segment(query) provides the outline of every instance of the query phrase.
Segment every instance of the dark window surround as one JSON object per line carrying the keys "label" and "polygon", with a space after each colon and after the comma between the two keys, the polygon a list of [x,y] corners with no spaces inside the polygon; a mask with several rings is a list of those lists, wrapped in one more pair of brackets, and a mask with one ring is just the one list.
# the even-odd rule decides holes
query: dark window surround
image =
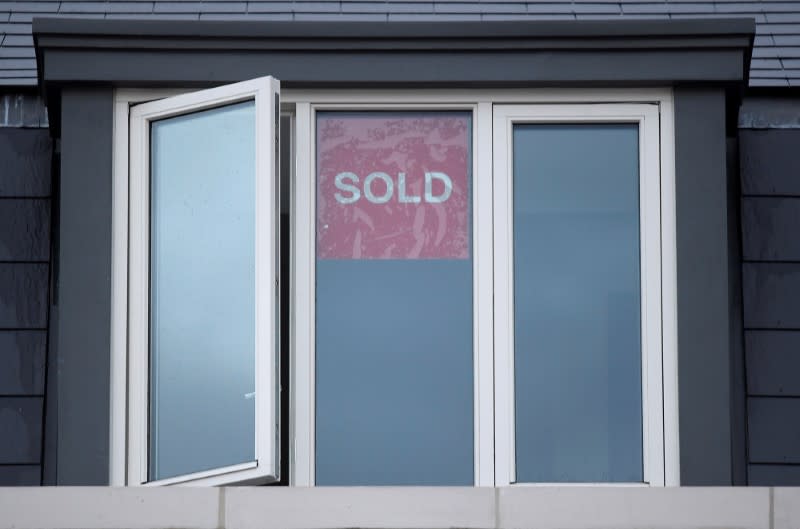
{"label": "dark window surround", "polygon": [[738,250],[728,244],[729,214],[726,162],[726,115],[737,108],[746,79],[755,23],[746,19],[646,21],[425,23],[300,23],[117,21],[37,18],[33,24],[40,83],[48,102],[54,136],[62,138],[59,249],[61,291],[54,337],[63,367],[58,386],[59,434],[58,449],[58,484],[107,484],[108,446],[111,210],[112,124],[112,87],[210,86],[271,74],[281,79],[286,88],[387,87],[624,87],[673,86],[675,100],[679,366],[681,483],[685,485],[729,485],[733,483],[731,349],[739,339],[731,330],[729,257]]}

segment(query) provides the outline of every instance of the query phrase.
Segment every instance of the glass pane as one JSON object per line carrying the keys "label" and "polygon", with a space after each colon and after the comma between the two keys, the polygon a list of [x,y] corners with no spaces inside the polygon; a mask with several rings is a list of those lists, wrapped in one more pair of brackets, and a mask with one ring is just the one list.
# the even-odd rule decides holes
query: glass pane
{"label": "glass pane", "polygon": [[254,331],[255,249],[255,104],[251,101],[154,122],[151,128],[151,335],[149,479],[156,480],[255,460],[255,338]]}
{"label": "glass pane", "polygon": [[632,124],[515,125],[513,132],[515,392],[516,404],[516,474],[518,482],[639,482],[643,480],[640,309],[639,195],[638,125]]}
{"label": "glass pane", "polygon": [[467,112],[396,112],[345,113],[325,112],[317,115],[316,403],[316,484],[323,485],[473,485],[473,364],[471,224],[471,114]]}

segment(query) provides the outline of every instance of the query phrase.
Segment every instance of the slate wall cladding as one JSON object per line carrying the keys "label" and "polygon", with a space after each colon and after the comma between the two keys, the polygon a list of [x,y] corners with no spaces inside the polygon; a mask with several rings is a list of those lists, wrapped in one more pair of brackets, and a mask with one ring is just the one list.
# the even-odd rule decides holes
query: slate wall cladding
{"label": "slate wall cladding", "polygon": [[40,98],[31,94],[0,94],[0,485],[41,485],[43,429],[48,336],[48,301],[50,262],[51,146],[45,110]]}
{"label": "slate wall cladding", "polygon": [[[742,196],[743,285],[748,435],[748,479],[750,485],[800,485],[800,162],[797,154],[800,149],[800,129],[781,128],[757,129],[740,129]],[[783,126],[773,118],[781,114],[786,102],[773,101],[771,108],[765,108],[772,120],[748,120],[747,124],[765,123],[775,127]]]}

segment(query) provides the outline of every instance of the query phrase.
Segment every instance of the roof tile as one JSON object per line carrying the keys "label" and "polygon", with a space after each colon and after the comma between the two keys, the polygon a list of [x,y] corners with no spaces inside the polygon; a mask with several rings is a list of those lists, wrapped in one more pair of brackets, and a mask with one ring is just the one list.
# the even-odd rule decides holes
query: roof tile
{"label": "roof tile", "polygon": [[340,13],[341,11],[340,2],[310,1],[298,1],[293,3],[292,11],[296,13]]}
{"label": "roof tile", "polygon": [[200,9],[202,4],[199,2],[187,2],[165,1],[161,1],[159,2],[155,2],[154,9],[154,13],[186,13],[195,15],[195,18],[199,18]]}
{"label": "roof tile", "polygon": [[33,47],[33,41],[31,35],[6,35],[5,39],[2,44],[4,46],[8,46],[12,47],[16,46],[23,47]]}
{"label": "roof tile", "polygon": [[247,18],[249,18],[249,13],[289,13],[293,12],[293,3],[284,1],[268,2],[270,1],[250,1],[247,6],[248,14]]}
{"label": "roof tile", "polygon": [[131,1],[116,2],[112,1],[107,3],[107,13],[152,13],[154,9],[154,2],[151,1],[147,2],[129,2]]}
{"label": "roof tile", "polygon": [[247,10],[247,2],[230,2],[215,1],[211,2],[203,2],[201,14],[208,13],[217,13],[228,14],[245,13]]}
{"label": "roof tile", "polygon": [[436,13],[464,13],[468,14],[513,13],[526,13],[526,6],[521,3],[492,3],[482,4],[474,2],[450,3],[452,2],[438,2],[434,4],[434,9]]}
{"label": "roof tile", "polygon": [[62,1],[58,11],[60,13],[103,13],[107,12],[107,4],[104,2],[84,2]]}
{"label": "roof tile", "polygon": [[16,59],[4,58],[0,60],[0,70],[24,70],[22,69],[35,70],[36,68],[36,64],[35,59],[31,58],[27,59]]}

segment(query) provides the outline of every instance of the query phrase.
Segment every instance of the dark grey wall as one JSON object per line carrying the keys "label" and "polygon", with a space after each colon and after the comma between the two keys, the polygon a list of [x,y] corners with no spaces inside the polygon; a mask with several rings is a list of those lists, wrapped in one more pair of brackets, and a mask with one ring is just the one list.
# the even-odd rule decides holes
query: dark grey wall
{"label": "dark grey wall", "polygon": [[58,255],[57,302],[54,312],[58,333],[54,333],[58,355],[58,399],[57,482],[61,485],[103,485],[108,483],[110,327],[112,120],[113,94],[110,88],[64,89],[62,96],[61,158],[59,192]]}
{"label": "dark grey wall", "polygon": [[33,94],[0,94],[0,486],[21,485],[40,485],[42,478],[43,427],[48,336],[47,332],[48,320],[47,312],[50,262],[50,176],[51,142],[48,131],[40,127],[46,124],[41,101]]}
{"label": "dark grey wall", "polygon": [[675,123],[678,304],[678,321],[681,485],[729,485],[733,483],[732,422],[731,414],[732,396],[730,367],[731,335],[731,306],[728,264],[730,259],[726,151],[725,95],[721,90],[677,87],[675,91]]}
{"label": "dark grey wall", "polygon": [[[740,130],[742,191],[743,283],[747,394],[749,481],[750,485],[800,485],[800,153],[800,129],[757,129]],[[762,99],[757,107],[749,107],[747,126],[781,127],[788,123],[779,116],[786,115],[791,126],[796,126],[797,114],[780,111],[787,108],[776,100],[767,105]],[[796,99],[791,108],[798,108]]]}

